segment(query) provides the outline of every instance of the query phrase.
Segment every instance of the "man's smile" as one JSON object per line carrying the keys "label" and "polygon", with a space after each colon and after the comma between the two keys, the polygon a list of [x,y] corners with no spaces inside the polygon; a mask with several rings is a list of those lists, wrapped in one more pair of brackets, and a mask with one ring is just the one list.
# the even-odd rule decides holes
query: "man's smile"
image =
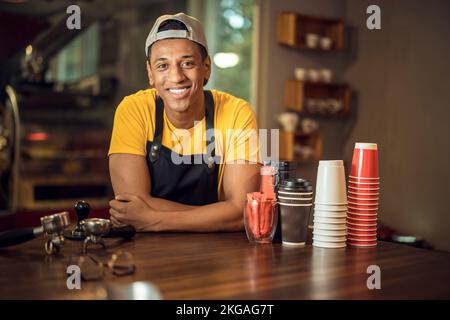
{"label": "man's smile", "polygon": [[173,97],[178,98],[183,98],[189,94],[191,87],[192,86],[186,86],[182,87],[172,88],[167,89],[171,94]]}

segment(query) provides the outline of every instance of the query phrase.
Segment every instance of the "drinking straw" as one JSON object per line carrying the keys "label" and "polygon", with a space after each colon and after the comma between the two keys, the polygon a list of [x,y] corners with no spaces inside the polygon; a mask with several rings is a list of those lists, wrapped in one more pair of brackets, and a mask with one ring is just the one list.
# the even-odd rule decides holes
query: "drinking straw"
{"label": "drinking straw", "polygon": [[260,202],[259,201],[255,199],[256,200],[252,200],[251,204],[252,210],[251,210],[253,217],[252,216],[253,222],[253,231],[256,238],[259,238],[260,236],[260,225],[258,215]]}

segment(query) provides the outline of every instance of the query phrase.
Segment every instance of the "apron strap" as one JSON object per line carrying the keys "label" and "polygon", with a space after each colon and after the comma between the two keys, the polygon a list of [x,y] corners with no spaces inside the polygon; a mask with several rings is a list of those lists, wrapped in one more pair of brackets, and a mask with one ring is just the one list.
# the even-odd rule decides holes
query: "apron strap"
{"label": "apron strap", "polygon": [[155,128],[154,137],[153,141],[151,145],[150,155],[149,157],[152,162],[155,162],[159,157],[160,152],[162,143],[163,122],[164,103],[160,96],[156,96],[155,117]]}

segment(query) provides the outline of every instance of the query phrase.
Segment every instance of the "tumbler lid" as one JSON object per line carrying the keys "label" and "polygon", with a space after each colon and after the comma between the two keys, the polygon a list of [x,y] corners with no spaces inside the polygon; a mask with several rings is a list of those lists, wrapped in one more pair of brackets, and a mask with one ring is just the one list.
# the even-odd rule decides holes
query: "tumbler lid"
{"label": "tumbler lid", "polygon": [[290,179],[282,180],[280,184],[279,185],[279,189],[287,190],[304,191],[311,192],[312,190],[312,186],[309,181],[300,178],[298,179],[293,178],[295,179]]}

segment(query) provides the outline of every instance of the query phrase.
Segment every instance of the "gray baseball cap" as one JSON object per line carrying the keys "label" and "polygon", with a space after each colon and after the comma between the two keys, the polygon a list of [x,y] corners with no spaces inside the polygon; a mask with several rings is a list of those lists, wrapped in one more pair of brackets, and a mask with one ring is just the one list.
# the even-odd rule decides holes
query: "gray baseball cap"
{"label": "gray baseball cap", "polygon": [[[154,43],[159,40],[174,38],[188,39],[197,43],[201,45],[208,51],[207,43],[203,28],[199,20],[191,16],[187,15],[183,13],[178,13],[173,15],[164,15],[159,17],[156,21],[147,37],[145,45],[145,51],[146,57],[148,54],[148,48]],[[157,32],[161,24],[168,20],[176,20],[182,22],[186,26],[187,30],[168,30]]]}

